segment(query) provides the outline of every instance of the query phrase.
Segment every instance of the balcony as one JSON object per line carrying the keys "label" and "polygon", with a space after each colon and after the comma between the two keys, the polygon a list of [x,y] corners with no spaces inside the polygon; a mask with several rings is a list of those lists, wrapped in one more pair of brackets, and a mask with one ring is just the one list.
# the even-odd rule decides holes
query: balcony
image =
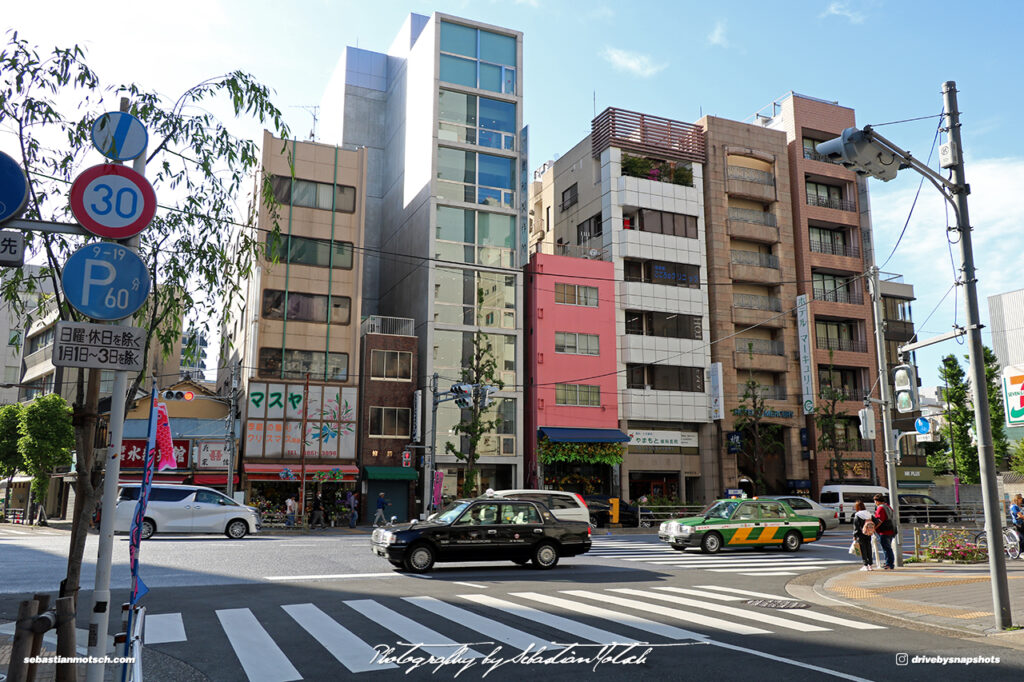
{"label": "balcony", "polygon": [[781,274],[777,257],[767,254],[760,254],[755,252],[739,251],[732,251],[729,272],[732,280],[738,282],[751,282],[775,286],[781,283]]}
{"label": "balcony", "polygon": [[785,356],[783,342],[764,339],[749,339],[737,338],[735,347],[734,364],[737,370],[745,370],[762,371],[782,373],[787,371],[788,360]]}
{"label": "balcony", "polygon": [[833,160],[828,157],[817,152],[816,150],[805,148],[803,150],[803,155],[805,159],[813,160],[834,165],[838,165],[838,162]]}
{"label": "balcony", "polygon": [[[785,386],[767,385],[758,385],[757,392],[763,399],[767,400],[786,401],[788,398]],[[747,390],[746,383],[739,383],[737,386],[737,394],[742,402]]]}
{"label": "balcony", "polygon": [[736,352],[747,354],[772,355],[780,356],[785,354],[783,341],[764,339],[756,339],[736,338]]}
{"label": "balcony", "polygon": [[611,253],[601,247],[601,238],[599,234],[586,245],[563,244],[546,242],[538,242],[530,246],[530,255],[537,253],[548,255],[554,255],[593,260],[611,261]]}
{"label": "balcony", "polygon": [[781,299],[777,298],[750,294],[734,294],[734,307],[743,309],[747,309],[776,312],[782,312]]}
{"label": "balcony", "polygon": [[737,250],[730,250],[730,263],[754,266],[764,268],[779,269],[779,261],[777,257],[773,255],[749,251]]}
{"label": "balcony", "polygon": [[736,208],[728,208],[728,217],[730,221],[744,222],[759,225],[773,227],[777,227],[777,222],[774,213],[767,211],[759,211],[750,209]]}
{"label": "balcony", "polygon": [[836,199],[815,195],[807,195],[807,205],[851,212],[856,212],[856,202],[851,200],[841,199]]}
{"label": "balcony", "polygon": [[862,305],[864,301],[863,296],[860,292],[846,290],[842,288],[832,289],[827,289],[813,288],[813,299],[816,300],[857,305]]}
{"label": "balcony", "polygon": [[866,353],[868,349],[866,341],[850,339],[834,338],[816,338],[816,345],[817,349],[836,351]]}
{"label": "balcony", "polygon": [[858,246],[854,244],[849,245],[815,240],[810,240],[810,252],[839,256],[856,258],[860,258],[860,251]]}
{"label": "balcony", "polygon": [[898,320],[885,320],[885,339],[901,341],[909,341],[915,334],[914,326],[913,322]]}
{"label": "balcony", "polygon": [[629,152],[674,161],[706,162],[706,147],[704,131],[700,126],[655,116],[609,107],[592,120],[592,155],[598,159],[604,150],[613,147]]}
{"label": "balcony", "polygon": [[785,316],[777,314],[781,311],[781,299],[770,297],[747,294],[735,294],[733,297],[732,320],[734,324],[746,326],[757,325],[773,328],[782,328],[785,323]]}
{"label": "balcony", "polygon": [[405,336],[416,336],[415,331],[415,320],[408,318],[391,317],[371,315],[362,321],[361,328],[362,335],[370,333],[375,334]]}
{"label": "balcony", "polygon": [[730,165],[727,170],[727,183],[726,190],[730,195],[750,198],[756,201],[771,202],[776,201],[776,190],[774,173],[740,166]]}

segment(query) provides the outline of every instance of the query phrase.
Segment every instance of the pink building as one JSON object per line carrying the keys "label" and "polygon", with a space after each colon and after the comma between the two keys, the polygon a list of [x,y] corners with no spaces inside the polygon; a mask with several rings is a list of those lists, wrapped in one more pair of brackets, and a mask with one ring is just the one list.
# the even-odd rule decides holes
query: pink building
{"label": "pink building", "polygon": [[614,473],[609,465],[588,461],[584,455],[573,462],[559,462],[545,465],[538,456],[539,444],[546,440],[552,443],[625,443],[629,438],[618,429],[618,390],[614,268],[611,262],[600,260],[601,252],[589,249],[584,257],[575,257],[580,249],[574,246],[556,246],[561,255],[534,253],[526,269],[525,301],[526,333],[525,362],[527,374],[524,439],[526,443],[525,478],[528,487],[539,487],[618,495],[612,485]]}

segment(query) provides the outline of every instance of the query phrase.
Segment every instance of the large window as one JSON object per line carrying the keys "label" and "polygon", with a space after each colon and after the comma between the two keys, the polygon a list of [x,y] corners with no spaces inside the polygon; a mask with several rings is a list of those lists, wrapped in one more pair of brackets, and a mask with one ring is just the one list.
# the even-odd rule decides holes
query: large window
{"label": "large window", "polygon": [[412,372],[412,353],[403,351],[377,350],[371,350],[371,378],[376,379],[410,381]]}
{"label": "large window", "polygon": [[831,367],[827,366],[818,366],[819,388],[831,387],[841,391],[850,400],[858,400],[862,398],[860,390],[861,383],[860,378],[861,370]]}
{"label": "large window", "polygon": [[556,353],[586,355],[599,356],[599,335],[589,334],[566,332],[555,332],[555,349]]}
{"label": "large window", "polygon": [[516,104],[449,90],[441,89],[439,95],[439,139],[443,141],[449,140],[506,150],[515,150]]}
{"label": "large window", "polygon": [[643,335],[702,340],[702,318],[698,316],[682,314],[631,310],[627,310],[625,315],[626,321],[625,328],[627,334]]}
{"label": "large window", "polygon": [[839,275],[830,273],[812,272],[812,290],[814,299],[842,303],[850,303],[859,304],[863,301],[861,297],[851,284],[851,277],[844,275]]}
{"label": "large window", "polygon": [[601,236],[603,233],[602,213],[599,213],[577,225],[577,245],[586,245],[590,239]]}
{"label": "large window", "polygon": [[623,263],[625,281],[645,282],[650,283],[691,288],[700,288],[700,269],[699,265],[657,261],[644,261],[625,259]]}
{"label": "large window", "polygon": [[283,357],[281,348],[264,348],[260,349],[258,373],[260,377],[304,380],[308,374],[309,378],[318,381],[348,381],[348,353],[328,353],[321,351],[310,351],[285,349]]}
{"label": "large window", "polygon": [[818,227],[810,226],[809,231],[810,249],[814,252],[834,255],[853,256],[857,255],[856,251],[847,247],[847,236],[845,230],[830,229]]}
{"label": "large window", "polygon": [[595,287],[561,283],[555,283],[555,302],[559,304],[577,305],[591,307],[598,307],[599,303],[598,296],[598,289]]}
{"label": "large window", "polygon": [[513,206],[516,174],[514,159],[442,147],[438,147],[438,198],[449,201],[455,201],[510,208]]}
{"label": "large window", "polygon": [[596,385],[556,384],[555,389],[557,405],[585,406],[600,407],[600,387]]}
{"label": "large window", "polygon": [[627,388],[693,392],[704,392],[704,368],[675,366],[671,365],[641,365],[627,364]]}
{"label": "large window", "polygon": [[513,275],[454,268],[436,268],[434,285],[435,321],[446,324],[471,325],[515,329],[515,279]]}
{"label": "large window", "polygon": [[806,183],[806,195],[808,205],[817,206],[839,209],[845,208],[842,195],[842,188],[840,187],[808,181]]}
{"label": "large window", "polygon": [[346,325],[350,324],[351,298],[344,296],[331,296],[294,292],[268,289],[263,293],[262,316],[268,319],[323,323]]}
{"label": "large window", "polygon": [[502,93],[514,94],[516,89],[516,38],[447,22],[441,22],[440,41],[440,79],[450,83]]}
{"label": "large window", "polygon": [[267,236],[266,259],[295,264],[344,269],[353,269],[353,245],[349,242],[312,239],[269,232]]}
{"label": "large window", "polygon": [[632,230],[635,223],[637,229],[647,232],[697,239],[698,237],[696,216],[646,209],[642,209],[637,214],[624,217],[624,227]]}
{"label": "large window", "polygon": [[409,437],[410,433],[411,410],[407,408],[375,407],[370,407],[370,427],[369,436],[374,437]]}
{"label": "large window", "polygon": [[[463,369],[473,365],[473,342],[475,333],[440,329],[434,332],[434,365],[442,376],[459,377]],[[498,333],[487,333],[485,342],[490,345],[492,354],[497,362],[497,378],[501,380],[506,387],[516,386],[516,340],[514,336]],[[442,429],[438,433],[445,433]]]}
{"label": "large window", "polygon": [[27,344],[26,355],[29,355],[52,345],[54,341],[54,327],[49,327],[44,331],[29,338]]}
{"label": "large window", "polygon": [[436,226],[435,257],[442,260],[471,263],[501,267],[515,267],[515,221],[513,216],[442,206],[438,206],[436,216]]}
{"label": "large window", "polygon": [[577,203],[578,199],[578,188],[576,182],[574,184],[562,192],[561,209],[564,211]]}
{"label": "large window", "polygon": [[287,176],[278,176],[274,175],[271,179],[275,200],[280,204],[297,206],[351,213],[355,212],[356,189],[350,186],[295,179]]}

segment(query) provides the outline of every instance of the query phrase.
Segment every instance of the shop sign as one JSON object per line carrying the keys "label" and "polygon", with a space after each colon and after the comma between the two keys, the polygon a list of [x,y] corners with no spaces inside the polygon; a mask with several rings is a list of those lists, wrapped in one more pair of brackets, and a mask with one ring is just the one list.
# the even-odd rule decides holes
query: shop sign
{"label": "shop sign", "polygon": [[630,430],[626,433],[630,437],[629,446],[685,447],[690,448],[697,448],[699,443],[697,432],[660,431],[640,430]]}
{"label": "shop sign", "polygon": [[[122,454],[121,465],[122,469],[140,468],[144,467],[144,458],[147,441],[143,439],[122,439]],[[191,441],[184,439],[173,439],[173,447],[177,468],[180,469],[189,467],[189,453]]]}
{"label": "shop sign", "polygon": [[228,450],[226,441],[222,439],[214,440],[201,441],[197,443],[197,465],[199,469],[226,469],[229,467],[228,460]]}
{"label": "shop sign", "polygon": [[355,458],[355,431],[357,416],[357,389],[335,386],[295,384],[252,382],[247,395],[246,457],[282,457],[299,458],[304,453],[307,458]]}
{"label": "shop sign", "polygon": [[1016,366],[1009,366],[1003,369],[1003,389],[1005,408],[1006,423],[1008,427],[1024,427],[1024,367]]}
{"label": "shop sign", "polygon": [[896,480],[910,482],[932,482],[934,475],[934,471],[932,467],[912,467],[896,466]]}
{"label": "shop sign", "polygon": [[723,419],[724,415],[724,396],[723,373],[723,367],[721,362],[711,363],[709,375],[710,383],[711,411],[711,419],[715,421]]}

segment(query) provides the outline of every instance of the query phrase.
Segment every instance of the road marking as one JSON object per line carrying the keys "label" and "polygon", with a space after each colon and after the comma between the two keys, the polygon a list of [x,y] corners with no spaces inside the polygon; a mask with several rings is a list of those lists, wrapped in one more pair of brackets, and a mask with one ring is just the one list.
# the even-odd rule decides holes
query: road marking
{"label": "road marking", "polygon": [[[771,567],[759,566],[748,566],[741,568],[721,568],[707,569],[713,572],[740,573],[760,568],[769,568]],[[791,569],[802,568],[816,569],[825,567],[830,564],[812,565],[804,564],[806,565],[794,566],[782,566],[778,568],[787,568]]]}
{"label": "road marking", "polygon": [[4,532],[6,533],[18,535],[25,535],[29,534],[28,532],[10,529],[6,529]]}
{"label": "road marking", "polygon": [[303,679],[302,677],[248,608],[217,610],[216,614],[226,635],[250,682],[289,682]]}
{"label": "road marking", "polygon": [[710,640],[705,640],[708,644],[722,648],[737,651],[751,655],[827,674],[838,678],[850,680],[854,682],[871,682],[867,679],[852,675],[792,659],[785,658],[748,648],[708,639]]}
{"label": "road marking", "polygon": [[542,624],[576,637],[601,644],[624,643],[635,642],[635,638],[614,633],[591,626],[527,606],[517,604],[488,595],[476,594],[459,595],[460,598],[510,614],[533,622]]}
{"label": "road marking", "polygon": [[375,623],[391,631],[410,644],[428,644],[421,649],[435,656],[445,658],[458,652],[461,658],[482,658],[483,655],[467,647],[454,641],[421,624],[386,607],[373,600],[348,600],[343,602]]}
{"label": "road marking", "polygon": [[524,651],[531,648],[535,652],[545,650],[554,651],[562,648],[551,642],[503,624],[491,619],[431,597],[405,597],[403,600],[464,626],[476,630],[481,634],[505,643]]}
{"label": "road marking", "polygon": [[464,585],[470,587],[482,589],[485,589],[489,586],[481,585],[473,583],[460,581],[453,581],[453,584]]}
{"label": "road marking", "polygon": [[738,573],[738,575],[757,577],[772,576],[786,576],[799,575],[799,573],[791,571],[763,571],[759,572],[754,572]]}
{"label": "road marking", "polygon": [[387,573],[338,574],[308,575],[282,576],[267,576],[262,579],[272,581],[294,581],[315,580],[336,579],[359,578],[403,577],[401,573],[389,572]]}
{"label": "road marking", "polygon": [[[817,621],[830,623],[856,629],[887,629],[883,626],[841,618],[806,609],[787,610],[788,614],[794,615]],[[699,586],[705,589],[726,591],[744,595],[740,597],[735,597],[727,595],[718,595],[711,592],[700,593],[711,598],[729,600],[742,599],[750,597],[784,600],[789,600],[793,597],[775,595],[732,588],[709,586]],[[654,589],[672,592],[685,592],[689,593],[694,591],[671,587],[654,587]]]}
{"label": "road marking", "polygon": [[[631,608],[643,610],[644,612],[656,614],[737,634],[770,634],[769,631],[757,628],[691,612],[605,594],[581,590],[561,590],[566,594]],[[645,593],[633,590],[615,590],[646,597]]]}
{"label": "road marking", "polygon": [[512,596],[538,601],[547,605],[559,607],[582,614],[602,618],[637,629],[675,640],[692,639],[702,641],[706,638],[697,633],[622,612],[618,612],[544,594],[528,592],[512,593]]}
{"label": "road marking", "polygon": [[170,643],[187,641],[181,613],[171,613],[169,614],[146,614],[144,626],[145,635],[144,640],[145,645]]}
{"label": "road marking", "polygon": [[352,673],[357,673],[375,670],[393,669],[399,667],[391,663],[372,663],[378,652],[311,603],[302,604],[282,605],[282,609],[326,649],[329,653]]}

